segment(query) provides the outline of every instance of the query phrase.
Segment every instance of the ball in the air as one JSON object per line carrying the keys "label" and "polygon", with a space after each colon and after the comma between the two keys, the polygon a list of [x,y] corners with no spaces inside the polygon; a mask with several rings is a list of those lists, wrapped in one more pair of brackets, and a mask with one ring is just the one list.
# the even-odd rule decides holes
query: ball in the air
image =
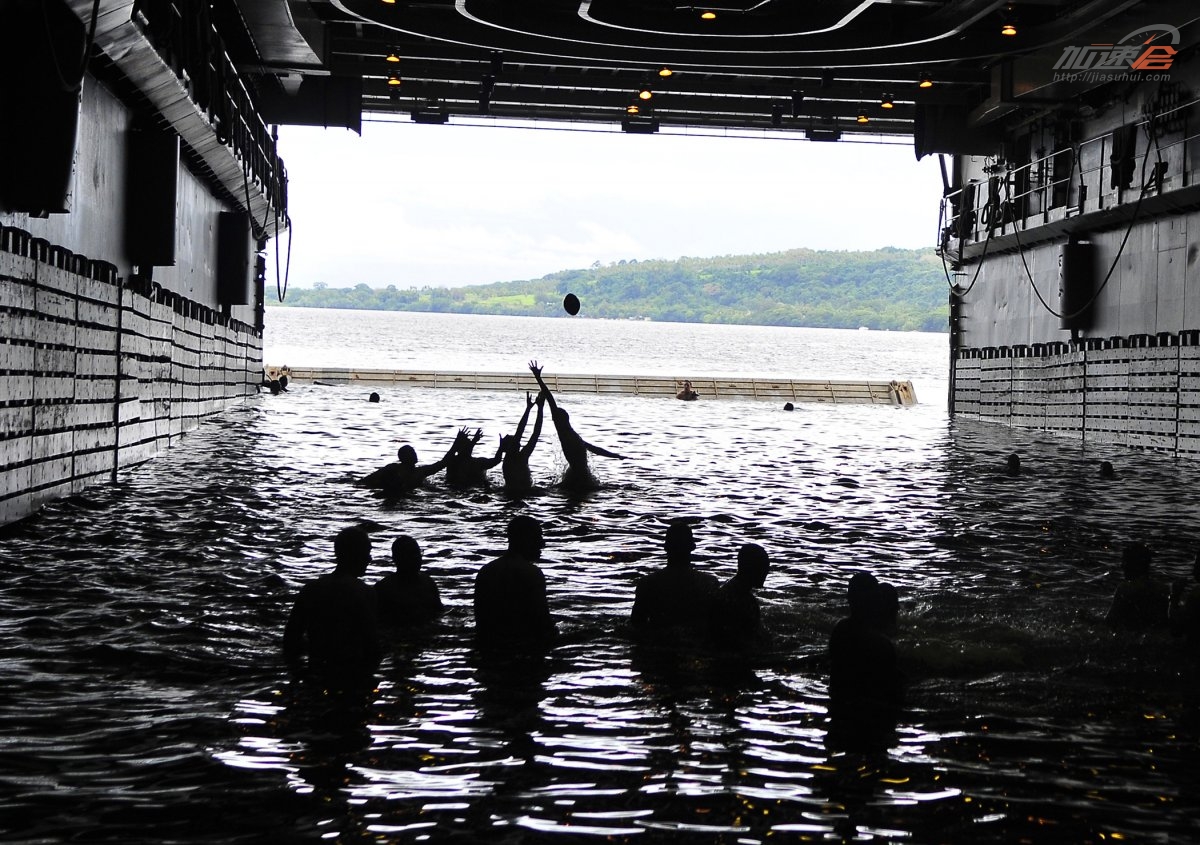
{"label": "ball in the air", "polygon": [[568,293],[563,300],[563,307],[566,312],[573,316],[578,314],[581,306],[580,301],[576,295],[572,293]]}

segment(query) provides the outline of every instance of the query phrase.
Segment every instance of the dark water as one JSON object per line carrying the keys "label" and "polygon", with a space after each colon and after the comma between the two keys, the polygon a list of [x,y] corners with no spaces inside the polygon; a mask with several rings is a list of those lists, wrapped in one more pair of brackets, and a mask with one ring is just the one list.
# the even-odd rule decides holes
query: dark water
{"label": "dark water", "polygon": [[[606,488],[580,501],[550,490],[519,503],[493,491],[454,495],[437,484],[407,500],[388,504],[349,484],[411,440],[427,460],[442,452],[459,424],[483,425],[488,442],[514,425],[524,403],[518,395],[396,390],[371,406],[357,388],[299,386],[283,396],[258,398],[203,425],[172,452],[106,486],[53,505],[0,538],[0,839],[6,842],[768,842],[1195,842],[1200,811],[1196,660],[1166,634],[1114,636],[1100,621],[1114,586],[1119,545],[1140,538],[1154,547],[1162,574],[1184,578],[1200,533],[1190,494],[1195,465],[949,421],[938,407],[802,406],[788,415],[768,403],[563,396],[585,438],[629,455],[628,462],[596,461]],[[279,652],[280,633],[298,584],[330,567],[332,533],[355,521],[376,525],[376,580],[394,535],[416,536],[450,609],[440,628],[391,643],[376,692],[361,711],[344,710],[288,680]],[[767,547],[774,564],[761,598],[774,641],[759,653],[738,658],[711,652],[659,653],[634,646],[626,626],[635,576],[659,565],[665,517],[697,517],[698,566],[726,579],[742,541]],[[826,749],[825,641],[843,609],[847,574],[862,568],[898,584],[902,598],[898,646],[912,683],[896,746],[867,758]],[[547,524],[546,577],[565,638],[542,662],[481,661],[469,635],[472,576],[503,548],[503,526],[514,513],[532,513]],[[548,482],[561,467],[551,427],[534,457],[535,478]],[[1013,481],[998,474],[1007,451],[1020,451],[1029,474]],[[1115,461],[1116,480],[1095,475],[1099,459]]]}

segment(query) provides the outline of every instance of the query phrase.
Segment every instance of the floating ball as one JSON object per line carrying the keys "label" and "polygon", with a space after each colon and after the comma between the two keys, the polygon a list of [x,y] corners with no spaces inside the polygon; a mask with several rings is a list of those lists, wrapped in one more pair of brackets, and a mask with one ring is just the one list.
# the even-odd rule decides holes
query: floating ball
{"label": "floating ball", "polygon": [[572,293],[568,293],[563,300],[563,307],[566,312],[572,316],[577,315],[580,309],[581,305],[580,301],[576,295]]}

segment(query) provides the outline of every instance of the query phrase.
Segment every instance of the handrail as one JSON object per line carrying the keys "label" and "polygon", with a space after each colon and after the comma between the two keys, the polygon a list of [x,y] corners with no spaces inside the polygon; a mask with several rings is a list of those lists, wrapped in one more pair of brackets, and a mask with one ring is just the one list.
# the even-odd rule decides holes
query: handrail
{"label": "handrail", "polygon": [[[241,78],[227,54],[224,43],[211,22],[210,3],[205,0],[134,0],[132,18],[161,57],[188,90],[190,97],[205,113],[221,144],[229,146],[242,165],[247,193],[253,185],[267,198],[270,210],[280,219],[287,217],[287,175],[278,155],[274,138],[261,118]],[[262,237],[269,221],[254,220],[255,237]],[[248,198],[234,197],[245,204],[250,212]]]}
{"label": "handrail", "polygon": [[[957,190],[946,192],[941,202],[938,252],[950,259],[958,247],[983,241],[990,236],[1003,235],[1008,228],[1025,230],[1057,220],[1121,204],[1124,191],[1141,196],[1143,185],[1112,186],[1113,165],[1110,155],[1119,127],[1095,137],[1057,149],[1012,168],[1002,161],[991,165],[987,180],[973,180]],[[1172,120],[1180,120],[1188,110],[1200,102],[1200,96],[1135,122],[1136,136],[1150,141],[1132,155],[1132,174],[1143,172],[1142,163],[1147,155],[1155,156],[1155,166],[1147,170],[1147,183],[1160,193],[1186,186],[1191,182],[1192,172],[1188,169],[1189,153],[1187,145],[1200,139],[1200,131],[1179,131],[1179,137],[1163,144],[1157,127]],[[1179,173],[1170,174],[1170,161],[1178,162]],[[1176,185],[1167,185],[1168,174],[1179,177]],[[1114,190],[1117,194],[1115,203],[1108,202]],[[1171,155],[1178,148],[1180,155]]]}

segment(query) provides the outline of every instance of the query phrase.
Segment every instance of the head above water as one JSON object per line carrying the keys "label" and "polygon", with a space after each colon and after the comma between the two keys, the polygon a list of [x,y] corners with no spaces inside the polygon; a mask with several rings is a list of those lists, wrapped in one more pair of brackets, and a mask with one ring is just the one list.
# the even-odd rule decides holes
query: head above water
{"label": "head above water", "polygon": [[518,553],[530,560],[538,560],[545,545],[541,523],[536,519],[527,515],[519,515],[512,518],[508,524],[506,532],[508,543],[509,551]]}
{"label": "head above water", "polygon": [[418,457],[415,448],[408,444],[400,446],[397,453],[398,461],[403,464],[412,465],[417,465]]}
{"label": "head above water", "polygon": [[336,570],[357,576],[365,573],[371,559],[371,541],[367,532],[358,526],[351,526],[342,529],[336,536],[334,542],[334,548],[336,564]]}
{"label": "head above water", "polygon": [[414,573],[421,567],[423,560],[422,552],[418,543],[413,537],[406,535],[401,535],[394,540],[391,547],[392,560],[398,572],[405,572]]}
{"label": "head above water", "polygon": [[1133,579],[1147,576],[1150,571],[1152,556],[1152,552],[1145,544],[1138,542],[1132,542],[1125,546],[1122,553],[1122,571],[1126,579]]}
{"label": "head above water", "polygon": [[376,392],[372,392],[369,396],[369,402],[374,403],[380,403],[380,395]]}
{"label": "head above water", "polygon": [[755,587],[760,587],[764,584],[769,568],[769,556],[763,547],[754,543],[746,543],[740,548],[738,556],[738,576],[744,578]]}
{"label": "head above water", "polygon": [[1006,471],[1008,475],[1019,475],[1021,471],[1021,461],[1019,455],[1015,453],[1013,453],[1008,456],[1006,463]]}
{"label": "head above water", "polygon": [[667,529],[665,539],[665,547],[669,564],[674,560],[681,560],[685,562],[690,561],[690,554],[696,547],[692,528],[687,522],[671,522]]}
{"label": "head above water", "polygon": [[879,583],[875,576],[866,572],[858,572],[851,577],[848,584],[847,594],[851,617],[873,616],[878,606],[877,596]]}

